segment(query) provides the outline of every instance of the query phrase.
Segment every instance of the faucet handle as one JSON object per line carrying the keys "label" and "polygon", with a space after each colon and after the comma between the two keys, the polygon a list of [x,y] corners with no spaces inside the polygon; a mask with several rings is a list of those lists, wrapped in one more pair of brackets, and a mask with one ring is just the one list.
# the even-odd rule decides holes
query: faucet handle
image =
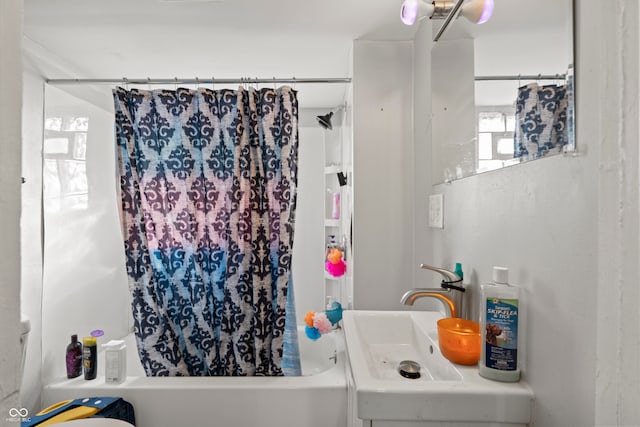
{"label": "faucet handle", "polygon": [[462,281],[462,278],[454,272],[441,268],[440,268],[425,264],[420,264],[420,268],[429,270],[434,271],[439,273],[447,279],[449,283],[454,283]]}
{"label": "faucet handle", "polygon": [[448,270],[436,267],[431,266],[426,264],[422,264],[419,266],[423,269],[428,269],[439,273],[445,278],[441,282],[441,287],[444,289],[449,289],[456,290],[461,292],[465,292],[465,288],[461,285],[462,279],[457,273]]}

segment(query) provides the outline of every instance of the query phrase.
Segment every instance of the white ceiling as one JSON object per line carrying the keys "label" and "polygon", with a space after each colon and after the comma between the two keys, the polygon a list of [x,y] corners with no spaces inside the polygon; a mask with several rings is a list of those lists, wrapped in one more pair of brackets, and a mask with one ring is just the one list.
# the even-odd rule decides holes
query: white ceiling
{"label": "white ceiling", "polygon": [[[214,1],[108,0],[25,0],[24,32],[28,43],[60,60],[73,75],[47,70],[47,78],[147,78],[201,78],[278,77],[317,78],[350,76],[350,54],[353,39],[390,40],[413,39],[416,27],[404,27],[399,18],[400,0],[232,0]],[[348,87],[344,84],[298,84],[301,106],[311,108],[331,107],[342,104]]]}

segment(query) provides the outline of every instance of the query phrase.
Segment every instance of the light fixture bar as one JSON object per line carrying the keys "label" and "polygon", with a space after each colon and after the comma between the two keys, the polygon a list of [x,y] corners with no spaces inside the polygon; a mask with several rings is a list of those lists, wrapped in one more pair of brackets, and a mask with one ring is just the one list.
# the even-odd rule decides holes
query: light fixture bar
{"label": "light fixture bar", "polygon": [[457,15],[461,7],[464,0],[458,0],[445,19],[445,20],[433,40],[435,43],[439,40],[444,33],[451,22]]}
{"label": "light fixture bar", "polygon": [[265,84],[283,83],[296,84],[319,83],[351,83],[352,78],[279,78],[233,78],[229,79],[221,78],[155,78],[128,78],[124,77],[119,79],[105,78],[89,78],[67,79],[47,79],[46,83],[54,85],[77,84],[127,84],[144,85],[148,84],[153,85],[182,84]]}
{"label": "light fixture bar", "polygon": [[433,0],[432,4],[434,8],[433,13],[431,16],[431,19],[437,19],[441,20],[446,18],[452,9],[454,4],[456,0]]}

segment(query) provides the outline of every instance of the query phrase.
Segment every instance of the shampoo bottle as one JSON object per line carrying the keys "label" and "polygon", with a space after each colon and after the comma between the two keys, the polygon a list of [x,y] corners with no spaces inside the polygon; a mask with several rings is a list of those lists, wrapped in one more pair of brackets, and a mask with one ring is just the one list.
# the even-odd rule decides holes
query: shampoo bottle
{"label": "shampoo bottle", "polygon": [[90,336],[83,338],[83,358],[84,376],[85,380],[92,380],[96,378],[97,374],[97,342],[96,337]]}
{"label": "shampoo bottle", "polygon": [[479,374],[486,378],[499,381],[512,382],[519,381],[520,377],[519,354],[518,356],[520,332],[524,326],[519,323],[519,312],[520,306],[519,289],[508,284],[508,269],[501,267],[493,267],[493,282],[483,285],[481,289],[481,304],[480,315],[482,339],[481,357],[479,363]]}
{"label": "shampoo bottle", "polygon": [[71,336],[71,341],[66,348],[66,360],[67,378],[74,378],[80,376],[82,373],[82,360],[83,356],[82,349],[82,344],[78,341],[76,333]]}
{"label": "shampoo bottle", "polygon": [[340,219],[340,193],[337,192],[332,194],[332,219]]}

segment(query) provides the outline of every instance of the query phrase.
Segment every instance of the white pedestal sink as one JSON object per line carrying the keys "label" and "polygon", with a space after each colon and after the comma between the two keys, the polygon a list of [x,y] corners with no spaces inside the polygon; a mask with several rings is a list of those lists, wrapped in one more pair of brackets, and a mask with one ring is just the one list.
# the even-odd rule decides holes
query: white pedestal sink
{"label": "white pedestal sink", "polygon": [[[471,424],[475,426],[524,426],[530,422],[534,393],[525,382],[504,383],[487,380],[479,376],[477,367],[457,365],[450,362],[442,356],[438,347],[436,322],[443,316],[438,312],[398,311],[364,311],[352,310],[344,312],[344,325],[347,349],[356,393],[358,419],[373,420],[372,425],[459,426]],[[420,363],[422,376],[418,379],[403,378],[398,371],[399,362],[407,359]]]}

